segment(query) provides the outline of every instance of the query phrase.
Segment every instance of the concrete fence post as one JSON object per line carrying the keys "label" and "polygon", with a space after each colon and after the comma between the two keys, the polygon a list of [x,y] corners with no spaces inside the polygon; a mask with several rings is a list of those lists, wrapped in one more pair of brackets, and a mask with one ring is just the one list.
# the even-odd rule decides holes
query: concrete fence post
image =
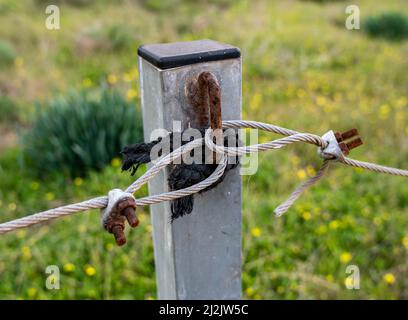
{"label": "concrete fence post", "polygon": [[[238,168],[228,172],[225,180],[215,188],[202,194],[196,194],[193,212],[189,215],[170,223],[170,204],[166,202],[151,206],[151,217],[152,221],[158,294],[158,299],[241,299],[241,179]],[[145,142],[149,140],[153,129],[163,128],[169,131],[174,131],[174,121],[180,121],[182,130],[194,124],[190,106],[185,95],[185,85],[187,77],[205,71],[209,71],[215,74],[221,86],[222,116],[223,120],[241,119],[241,61],[239,48],[209,40],[163,44],[142,45],[138,50],[139,60],[140,80]],[[167,172],[160,174],[149,183],[149,193],[153,195],[168,191]]]}

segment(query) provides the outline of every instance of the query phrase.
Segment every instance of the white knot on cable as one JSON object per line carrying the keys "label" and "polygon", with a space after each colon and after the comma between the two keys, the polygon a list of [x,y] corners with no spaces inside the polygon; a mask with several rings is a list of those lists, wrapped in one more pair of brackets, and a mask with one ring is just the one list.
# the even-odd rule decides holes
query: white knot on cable
{"label": "white knot on cable", "polygon": [[108,204],[105,209],[101,209],[101,216],[102,224],[103,228],[114,235],[116,242],[119,246],[126,244],[126,238],[124,233],[125,225],[125,218],[131,227],[136,227],[139,223],[135,213],[136,207],[136,202],[135,198],[132,193],[125,192],[119,189],[114,189],[108,192]]}

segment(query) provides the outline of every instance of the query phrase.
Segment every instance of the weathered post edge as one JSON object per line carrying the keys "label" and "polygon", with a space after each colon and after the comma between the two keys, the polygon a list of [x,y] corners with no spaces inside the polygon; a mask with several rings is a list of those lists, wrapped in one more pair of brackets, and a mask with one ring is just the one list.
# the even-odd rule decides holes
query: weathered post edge
{"label": "weathered post edge", "polygon": [[[228,172],[224,181],[215,188],[202,194],[195,194],[194,210],[190,215],[177,219],[171,225],[170,220],[170,204],[166,202],[152,206],[151,210],[158,295],[158,299],[241,299],[241,179],[238,168]],[[215,74],[221,85],[222,116],[223,120],[241,119],[241,60],[239,48],[209,40],[198,41],[145,45],[138,48],[141,94],[145,142],[149,141],[151,133],[154,129],[162,128],[173,132],[173,120],[181,121],[181,130],[187,128],[191,120],[190,107],[185,96],[184,86],[187,78],[202,71],[210,71]],[[167,172],[162,173],[149,182],[149,194],[157,194],[168,191]]]}

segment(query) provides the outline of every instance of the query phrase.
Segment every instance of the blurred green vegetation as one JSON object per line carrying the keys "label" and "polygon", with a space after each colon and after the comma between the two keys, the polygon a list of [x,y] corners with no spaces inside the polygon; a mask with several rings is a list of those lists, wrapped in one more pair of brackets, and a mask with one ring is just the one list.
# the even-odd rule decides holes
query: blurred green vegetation
{"label": "blurred green vegetation", "polygon": [[29,129],[24,132],[22,136],[24,150],[27,161],[26,165],[40,177],[45,178],[47,173],[58,172],[74,177],[83,176],[91,170],[102,170],[113,158],[118,157],[123,147],[138,141],[143,141],[143,130],[140,110],[132,102],[128,101],[119,93],[104,86],[97,94],[97,98],[92,96],[93,91],[73,92],[66,97],[59,97],[52,100],[45,106],[38,106],[38,113]]}
{"label": "blurred green vegetation", "polygon": [[408,38],[408,16],[400,13],[401,12],[387,12],[380,15],[370,17],[365,21],[364,28],[369,35],[373,37],[384,37],[382,38],[398,41]]}
{"label": "blurred green vegetation", "polygon": [[19,120],[20,118],[19,111],[18,107],[15,102],[7,96],[0,96],[0,124],[4,125],[8,125],[13,124]]}
{"label": "blurred green vegetation", "polygon": [[0,41],[0,67],[3,68],[11,65],[13,62],[15,58],[16,54],[13,48],[9,43],[4,41]]}
{"label": "blurred green vegetation", "polygon": [[[69,1],[61,1],[61,29],[49,31],[44,26],[45,1],[21,1],[3,0],[0,6],[0,39],[11,44],[16,55],[12,64],[0,73],[0,93],[20,106],[21,126],[27,126],[34,113],[33,101],[47,101],[56,92],[96,88],[105,81],[124,94],[130,102],[139,99],[137,63],[137,48],[140,44],[211,38],[241,47],[243,59],[243,118],[269,122],[302,131],[323,134],[329,129],[344,130],[357,127],[366,143],[351,154],[354,158],[408,168],[407,120],[408,112],[408,41],[392,42],[368,37],[359,30],[348,31],[344,26],[346,1],[333,2],[245,0],[227,1],[86,1],[84,6],[71,5]],[[408,185],[403,178],[384,176],[333,164],[328,176],[299,200],[293,209],[280,219],[273,218],[273,209],[300,183],[317,170],[321,162],[312,146],[296,145],[283,150],[259,155],[259,169],[255,175],[243,178],[243,279],[244,297],[251,299],[368,298],[396,299],[408,297]],[[154,261],[148,208],[140,208],[141,226],[127,234],[128,244],[122,248],[115,247],[112,237],[101,229],[97,211],[74,215],[46,225],[4,235],[0,244],[0,297],[15,299],[107,298],[155,298]],[[101,173],[92,172],[85,178],[68,178],[55,174],[40,182],[21,161],[21,146],[8,131],[0,137],[0,209],[2,221],[26,215],[36,211],[103,194],[113,187],[125,187],[133,180],[125,173],[120,173],[119,160],[115,158]],[[364,18],[391,11],[408,13],[406,0],[374,1],[356,1]],[[59,265],[62,275],[60,290],[45,290],[45,267],[51,264]],[[346,266],[354,263],[360,268],[361,290],[346,290]],[[261,133],[260,142],[272,139],[273,135]],[[137,196],[146,194],[145,187]]]}

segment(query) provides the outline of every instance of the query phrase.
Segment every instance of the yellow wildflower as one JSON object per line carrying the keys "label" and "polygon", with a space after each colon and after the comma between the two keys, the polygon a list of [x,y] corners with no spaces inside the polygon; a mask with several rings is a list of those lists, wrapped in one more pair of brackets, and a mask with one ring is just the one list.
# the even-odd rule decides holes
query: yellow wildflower
{"label": "yellow wildflower", "polygon": [[245,294],[249,297],[253,296],[254,292],[254,289],[251,287],[249,287],[245,289]]}
{"label": "yellow wildflower", "polygon": [[302,218],[306,221],[307,221],[311,219],[312,217],[311,213],[309,211],[305,211],[304,213],[303,211]]}
{"label": "yellow wildflower", "polygon": [[327,101],[327,99],[326,98],[322,96],[318,96],[316,100],[317,105],[322,106],[326,105]]}
{"label": "yellow wildflower", "polygon": [[34,191],[39,189],[39,183],[37,182],[32,182],[30,186],[33,191],[34,189]]}
{"label": "yellow wildflower", "polygon": [[297,171],[297,176],[299,180],[303,180],[307,178],[307,174],[305,170],[301,169]]}
{"label": "yellow wildflower", "polygon": [[111,163],[112,167],[113,167],[117,168],[121,166],[121,160],[118,158],[113,158],[111,161]]}
{"label": "yellow wildflower", "polygon": [[389,105],[385,104],[384,104],[380,107],[379,112],[379,118],[383,120],[387,119],[389,115],[390,111],[390,109]]}
{"label": "yellow wildflower", "polygon": [[126,72],[125,74],[124,72],[123,79],[126,82],[130,82],[134,80],[134,78],[131,72]]}
{"label": "yellow wildflower", "polygon": [[140,222],[141,223],[145,222],[147,218],[146,217],[146,216],[143,212],[139,214],[138,217],[138,218]]}
{"label": "yellow wildflower", "polygon": [[252,97],[250,104],[251,109],[256,110],[254,111],[258,110],[262,102],[262,95],[258,92],[256,92]]}
{"label": "yellow wildflower", "polygon": [[133,79],[137,79],[139,76],[139,72],[137,68],[133,68],[129,73],[130,75]]}
{"label": "yellow wildflower", "polygon": [[255,237],[260,237],[262,232],[260,228],[256,227],[254,227],[251,231],[252,236]]}
{"label": "yellow wildflower", "polygon": [[117,82],[117,78],[116,75],[112,74],[109,74],[107,78],[107,82],[111,85],[113,85]]}
{"label": "yellow wildflower", "polygon": [[78,230],[80,233],[84,233],[88,230],[87,229],[86,225],[81,224],[80,226],[79,224]]}
{"label": "yellow wildflower", "polygon": [[407,250],[408,248],[408,236],[405,236],[404,238],[403,236],[402,243]]}
{"label": "yellow wildflower", "polygon": [[306,95],[306,91],[303,89],[298,89],[296,93],[298,98],[304,98]]}
{"label": "yellow wildflower", "polygon": [[340,226],[340,222],[338,220],[334,220],[329,223],[329,228],[335,230],[339,228]]}
{"label": "yellow wildflower", "polygon": [[346,263],[350,262],[352,258],[352,254],[349,252],[343,252],[340,256],[340,260],[342,263]]}
{"label": "yellow wildflower", "polygon": [[30,260],[32,256],[31,253],[31,251],[29,246],[23,246],[21,249],[22,254],[22,258],[25,260]]}
{"label": "yellow wildflower", "polygon": [[381,218],[382,217],[375,217],[373,220],[374,224],[378,226],[382,225],[382,221],[383,222]]}
{"label": "yellow wildflower", "polygon": [[70,273],[74,271],[75,269],[75,265],[71,263],[66,263],[63,268],[65,272]]}
{"label": "yellow wildflower", "polygon": [[133,89],[129,89],[127,92],[127,100],[131,100],[135,98],[136,96],[137,98],[137,91]]}
{"label": "yellow wildflower", "polygon": [[50,192],[49,192],[47,193],[46,193],[45,197],[47,201],[51,201],[55,199],[55,197],[54,193]]}
{"label": "yellow wildflower", "polygon": [[91,87],[93,83],[91,79],[87,78],[85,78],[84,80],[83,78],[82,85],[86,88],[87,88]]}
{"label": "yellow wildflower", "polygon": [[92,299],[96,298],[97,294],[95,290],[91,289],[92,290],[88,290],[87,295],[88,293],[88,296]]}
{"label": "yellow wildflower", "polygon": [[406,106],[408,103],[408,99],[405,97],[403,96],[399,98],[397,102],[397,107],[401,108]]}
{"label": "yellow wildflower", "polygon": [[315,169],[311,166],[307,166],[306,170],[308,175],[310,176],[314,176],[316,173]]}
{"label": "yellow wildflower", "polygon": [[96,274],[96,270],[93,266],[89,265],[86,265],[85,267],[85,271],[86,275],[91,277],[95,275]]}
{"label": "yellow wildflower", "polygon": [[8,206],[8,209],[11,211],[15,211],[17,207],[17,205],[16,204],[12,202],[12,204],[11,202]]}
{"label": "yellow wildflower", "polygon": [[297,156],[295,155],[290,158],[290,159],[293,165],[296,166],[300,164],[300,158]]}
{"label": "yellow wildflower", "polygon": [[77,186],[81,186],[83,183],[83,179],[79,177],[76,177],[74,180],[74,184]]}
{"label": "yellow wildflower", "polygon": [[383,277],[383,279],[386,283],[391,285],[395,283],[396,279],[394,275],[391,273],[386,273]]}
{"label": "yellow wildflower", "polygon": [[262,134],[259,138],[259,143],[265,143],[269,141],[271,140],[267,139],[269,138],[263,135]]}
{"label": "yellow wildflower", "polygon": [[27,292],[29,298],[32,299],[37,295],[37,289],[32,287],[28,289]]}
{"label": "yellow wildflower", "polygon": [[24,230],[19,230],[17,233],[17,237],[20,239],[24,238],[26,234],[26,231]]}
{"label": "yellow wildflower", "polygon": [[327,231],[327,227],[324,225],[322,225],[318,227],[316,231],[317,234],[322,235],[326,233]]}

